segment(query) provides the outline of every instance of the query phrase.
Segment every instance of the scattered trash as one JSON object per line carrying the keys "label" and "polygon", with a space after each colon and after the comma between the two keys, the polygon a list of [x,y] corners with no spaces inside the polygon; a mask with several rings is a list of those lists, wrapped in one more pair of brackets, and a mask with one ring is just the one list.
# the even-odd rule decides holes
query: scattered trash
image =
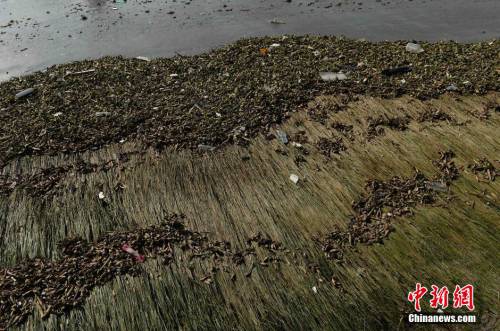
{"label": "scattered trash", "polygon": [[261,56],[265,56],[268,55],[269,51],[269,48],[260,48],[259,51]]}
{"label": "scattered trash", "polygon": [[105,194],[101,191],[100,193],[99,191],[98,198],[101,200],[105,199]]}
{"label": "scattered trash", "polygon": [[122,246],[122,250],[134,256],[137,262],[142,263],[145,261],[145,257],[143,255],[139,254],[139,252],[131,247],[127,244],[123,244]]}
{"label": "scattered trash", "polygon": [[444,192],[442,193],[448,192],[448,188],[446,184],[441,182],[435,181],[433,181],[428,183],[428,187],[433,190],[439,192]]}
{"label": "scattered trash", "polygon": [[136,59],[148,62],[152,61],[147,57],[143,56],[142,56],[137,56]]}
{"label": "scattered trash", "polygon": [[83,74],[92,73],[96,71],[95,69],[88,69],[90,70],[85,70],[76,72],[72,72],[68,71],[66,72],[66,76],[79,75]]}
{"label": "scattered trash", "polygon": [[292,142],[292,146],[296,147],[297,148],[301,148],[304,146],[301,144],[296,142]]}
{"label": "scattered trash", "polygon": [[314,286],[313,285],[312,290],[315,294],[319,292],[318,291],[316,286]]}
{"label": "scattered trash", "polygon": [[271,22],[269,23],[274,24],[286,24],[286,22],[277,18],[275,18],[269,21]]}
{"label": "scattered trash", "polygon": [[412,43],[408,43],[406,46],[406,51],[413,53],[419,53],[424,52],[424,50],[420,44]]}
{"label": "scattered trash", "polygon": [[287,143],[288,145],[288,137],[286,133],[282,131],[278,130],[276,130],[276,135],[275,135],[278,140],[282,143],[286,145]]}
{"label": "scattered trash", "polygon": [[58,112],[53,114],[54,117],[58,117],[64,114],[62,112]]}
{"label": "scattered trash", "polygon": [[112,114],[109,112],[96,112],[95,115],[97,117],[99,117],[108,116]]}
{"label": "scattered trash", "polygon": [[173,73],[175,74],[170,74],[169,76],[173,78],[177,77],[180,75]]}
{"label": "scattered trash", "polygon": [[213,146],[203,144],[199,144],[198,147],[199,150],[205,151],[209,151],[211,152],[215,150],[216,148]]}
{"label": "scattered trash", "polygon": [[412,68],[409,66],[402,66],[400,67],[384,69],[381,73],[386,76],[390,76],[408,73],[412,71]]}
{"label": "scattered trash", "polygon": [[30,95],[34,93],[35,89],[33,88],[28,88],[16,94],[15,97],[16,100],[19,99],[30,96]]}
{"label": "scattered trash", "polygon": [[339,81],[347,79],[347,75],[341,72],[337,73],[329,72],[320,72],[320,76],[323,81],[335,81],[339,80]]}
{"label": "scattered trash", "polygon": [[269,46],[270,49],[279,47],[282,46],[278,43],[274,43]]}
{"label": "scattered trash", "polygon": [[454,84],[452,84],[446,87],[446,91],[458,91],[458,87]]}
{"label": "scattered trash", "polygon": [[291,174],[289,178],[290,178],[291,181],[295,184],[297,184],[299,181],[299,176],[295,174]]}
{"label": "scattered trash", "polygon": [[[154,67],[145,61],[115,57],[106,57],[95,60],[78,61],[49,68],[45,71],[0,83],[0,109],[9,109],[0,113],[0,132],[12,132],[9,139],[0,139],[0,164],[5,164],[23,155],[51,155],[63,150],[70,154],[100,149],[123,138],[136,141],[147,147],[174,147],[181,149],[197,150],[198,144],[207,144],[218,148],[231,143],[232,128],[241,125],[247,127],[245,138],[251,139],[274,124],[283,122],[288,112],[312,102],[314,97],[325,93],[337,95],[344,94],[352,101],[359,95],[388,98],[405,94],[420,99],[436,98],[446,92],[445,87],[453,82],[466,94],[484,94],[496,86],[495,76],[497,47],[479,47],[486,44],[425,43],[425,52],[427,61],[423,64],[415,62],[411,78],[404,76],[380,81],[382,70],[391,66],[406,65],[404,43],[363,43],[343,38],[305,36],[301,37],[289,36],[286,41],[275,37],[249,38],[202,55],[184,56],[180,58],[154,58]],[[353,66],[357,68],[352,74],[344,70],[347,80],[340,82],[322,82],[319,71],[338,71]],[[37,89],[27,102],[8,103],[16,93],[30,85],[18,85],[24,81]],[[270,62],[259,57],[259,47],[267,47],[275,43],[281,44]],[[51,117],[56,112],[64,112],[64,126],[52,126],[40,114]],[[81,118],[95,118],[95,111],[109,111],[113,118],[82,122]],[[328,121],[328,115],[336,112],[338,108],[329,107],[321,110],[321,121]],[[204,108],[186,114],[200,91],[198,103]],[[52,139],[41,139],[33,126],[51,133]],[[323,62],[322,57],[333,54],[345,55]],[[85,75],[65,76],[66,71],[78,73],[97,71]],[[184,134],[180,127],[190,129],[189,140]],[[98,80],[103,89],[92,83],[94,79]],[[467,86],[461,84],[467,79],[472,83]],[[67,111],[70,103],[72,108],[79,111]],[[402,77],[407,81],[403,86],[400,82]],[[161,110],[153,111],[153,106],[159,106]],[[176,72],[180,78],[169,77]],[[137,130],[136,122],[140,122],[141,129]],[[216,113],[222,113],[223,122]],[[311,53],[318,51],[319,58]],[[246,50],[255,53],[251,57]],[[321,67],[327,63],[333,67]],[[104,107],[96,109],[96,103]],[[260,66],[266,64],[265,72]],[[125,106],[129,111],[121,112]],[[28,146],[36,146],[36,151]]]}

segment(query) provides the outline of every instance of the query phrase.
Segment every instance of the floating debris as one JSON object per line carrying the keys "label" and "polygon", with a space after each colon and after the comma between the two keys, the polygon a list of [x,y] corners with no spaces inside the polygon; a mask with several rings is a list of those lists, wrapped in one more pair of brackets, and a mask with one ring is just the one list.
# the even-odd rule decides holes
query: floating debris
{"label": "floating debris", "polygon": [[85,70],[74,72],[68,71],[66,72],[66,76],[72,76],[79,75],[83,74],[92,73],[96,71],[95,69],[87,69],[89,70]]}
{"label": "floating debris", "polygon": [[449,169],[453,152],[440,152],[441,158],[433,163],[439,166],[440,174],[437,181],[428,179],[421,173],[417,171],[413,177],[408,178],[394,177],[387,181],[369,180],[366,185],[366,196],[353,203],[354,215],[351,219],[346,230],[336,229],[324,236],[316,239],[327,258],[334,260],[343,260],[345,251],[358,244],[364,244],[368,245],[382,242],[393,230],[391,220],[395,217],[409,216],[413,214],[413,208],[419,205],[428,205],[433,203],[439,193],[448,191],[446,183],[450,180],[455,179],[459,176],[450,176],[449,172],[442,172],[442,162],[446,162]]}
{"label": "floating debris", "polygon": [[97,117],[99,117],[108,116],[112,114],[109,112],[96,112],[95,115]]}
{"label": "floating debris", "polygon": [[332,154],[340,154],[341,151],[345,151],[347,149],[343,143],[342,139],[340,138],[335,137],[331,139],[322,137],[324,138],[320,138],[318,142],[316,144],[317,149],[318,147],[319,152],[328,158],[330,158]]}
{"label": "floating debris", "polygon": [[[361,94],[377,97],[392,97],[406,94],[419,98],[433,98],[447,92],[446,87],[457,82],[470,81],[468,85],[460,85],[460,94],[482,94],[500,89],[497,71],[500,42],[468,44],[459,44],[451,42],[427,43],[424,56],[409,69],[413,54],[401,51],[407,42],[389,42],[371,43],[339,38],[306,36],[282,38],[269,37],[245,39],[205,54],[154,60],[155,65],[133,58],[109,57],[54,66],[45,71],[19,77],[0,83],[0,108],[10,111],[0,111],[0,136],[10,138],[0,140],[0,165],[25,155],[50,155],[60,153],[75,153],[99,149],[122,139],[161,151],[170,145],[180,149],[196,150],[199,143],[217,147],[233,143],[231,130],[238,126],[246,126],[246,138],[250,139],[261,133],[267,132],[272,125],[282,123],[290,112],[310,102],[318,95],[346,95],[346,103]],[[317,73],[329,65],[323,57],[313,55],[314,50],[335,59],[334,73],[349,67],[348,79],[327,84]],[[12,102],[16,93],[36,83],[36,92],[30,96],[29,102]],[[257,50],[260,46],[280,43],[280,51],[270,56],[262,57]],[[45,116],[58,112],[65,113],[63,126]],[[405,84],[391,77],[384,77],[381,72],[391,75],[401,71],[405,73]],[[323,122],[322,116],[334,110],[325,108],[313,113]],[[95,112],[109,112],[114,115],[95,120]],[[383,71],[389,66],[399,62],[403,69]],[[51,139],[40,139],[39,134],[43,130],[51,133]],[[201,109],[191,109],[196,102]],[[224,121],[217,117],[214,113],[220,113]],[[68,104],[77,111],[68,111]]]}
{"label": "floating debris", "polygon": [[143,255],[139,254],[139,252],[131,247],[127,244],[123,244],[121,248],[122,248],[122,250],[132,255],[133,255],[137,262],[142,263],[145,261],[145,257]]}
{"label": "floating debris", "polygon": [[[245,264],[245,258],[250,255],[255,259],[255,248],[250,247],[254,241],[258,247],[273,254],[284,253],[280,243],[259,235],[247,240],[249,247],[241,251],[232,250],[229,242],[211,240],[204,234],[187,229],[184,224],[184,215],[168,215],[161,224],[135,230],[120,232],[111,232],[101,237],[95,242],[89,242],[80,238],[67,238],[58,244],[63,256],[56,261],[40,258],[30,259],[8,268],[0,269],[0,329],[5,329],[23,323],[32,313],[37,304],[42,307],[45,316],[52,314],[60,315],[83,304],[94,288],[106,284],[121,275],[137,276],[141,273],[140,263],[146,258],[162,258],[165,265],[169,265],[174,260],[174,250],[176,246],[189,255],[189,260],[197,259],[203,261],[208,260],[218,265],[237,267]],[[270,257],[258,262],[269,263],[279,263],[282,259]],[[200,278],[204,283],[209,283],[208,278]],[[252,262],[249,274],[256,265]],[[218,268],[211,268],[212,273]]]}
{"label": "floating debris", "polygon": [[337,73],[329,72],[320,72],[320,76],[323,81],[335,81],[340,80],[338,81],[346,80],[347,78],[346,74],[345,74],[341,72]]}
{"label": "floating debris", "polygon": [[384,127],[385,127],[400,131],[405,131],[408,127],[409,122],[410,123],[410,116],[392,116],[382,115],[375,118],[369,117],[367,120],[368,124],[367,133],[369,139],[373,139],[373,138],[381,135],[385,132]]}
{"label": "floating debris", "polygon": [[276,138],[282,143],[286,145],[289,142],[287,134],[283,131],[279,130],[276,130]]}
{"label": "floating debris", "polygon": [[407,49],[405,50],[411,53],[420,53],[424,52],[424,50],[420,44],[412,43],[408,43],[405,48]]}
{"label": "floating debris", "polygon": [[441,178],[446,182],[457,179],[460,173],[453,160],[455,155],[453,151],[450,150],[446,151],[440,152],[440,158],[432,163],[437,167],[438,167],[441,172]]}
{"label": "floating debris", "polygon": [[142,56],[137,56],[136,59],[148,62],[152,61],[147,57],[143,56]]}
{"label": "floating debris", "polygon": [[495,167],[487,158],[483,158],[479,160],[474,160],[474,163],[468,166],[469,169],[477,176],[477,175],[481,175],[481,179],[492,182],[495,180],[496,176],[500,174],[500,170]]}
{"label": "floating debris", "polygon": [[216,147],[208,145],[201,144],[197,146],[200,151],[208,151],[210,152],[215,151]]}
{"label": "floating debris", "polygon": [[353,126],[354,125],[349,125],[336,121],[334,121],[331,126],[334,129],[338,132],[347,137],[352,138]]}
{"label": "floating debris", "polygon": [[443,121],[455,123],[456,121],[447,113],[441,110],[437,109],[426,108],[422,113],[418,115],[417,121],[421,123],[424,122],[438,122]]}
{"label": "floating debris", "polygon": [[277,18],[275,18],[269,21],[271,22],[269,23],[274,24],[286,24],[286,22]]}
{"label": "floating debris", "polygon": [[34,93],[35,89],[33,88],[29,88],[24,90],[20,92],[18,92],[15,96],[15,100],[27,97]]}
{"label": "floating debris", "polygon": [[457,91],[459,90],[457,86],[454,84],[450,84],[452,85],[448,85],[446,88],[446,91]]}
{"label": "floating debris", "polygon": [[428,187],[433,190],[435,191],[442,192],[448,192],[448,187],[445,183],[438,181],[433,181],[428,183]]}
{"label": "floating debris", "polygon": [[402,66],[400,67],[390,68],[382,70],[382,72],[381,73],[386,76],[390,76],[404,74],[409,73],[413,70],[411,67],[407,66]]}

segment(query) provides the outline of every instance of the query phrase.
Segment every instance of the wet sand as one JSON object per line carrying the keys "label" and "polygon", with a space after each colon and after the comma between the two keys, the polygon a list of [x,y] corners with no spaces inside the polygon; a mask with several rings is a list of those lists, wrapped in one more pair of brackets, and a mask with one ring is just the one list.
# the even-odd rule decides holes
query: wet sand
{"label": "wet sand", "polygon": [[[89,58],[97,58],[107,55],[166,57],[178,54],[195,54],[226,44],[243,37],[289,34],[310,34],[343,35],[352,38],[365,38],[371,40],[393,40],[397,39],[473,41],[496,38],[500,35],[500,27],[497,14],[500,10],[500,2],[492,0],[470,1],[466,0],[422,1],[324,1],[306,2],[294,1],[290,2],[248,1],[189,1],[167,2],[130,1],[70,0],[61,5],[61,1],[25,1],[3,0],[0,5],[0,80],[42,69],[50,65]],[[272,24],[272,19],[283,24]]]}

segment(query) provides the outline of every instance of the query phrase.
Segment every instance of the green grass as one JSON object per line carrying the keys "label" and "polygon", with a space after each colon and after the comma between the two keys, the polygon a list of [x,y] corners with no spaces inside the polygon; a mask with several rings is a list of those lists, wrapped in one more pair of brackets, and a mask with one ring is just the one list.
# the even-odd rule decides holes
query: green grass
{"label": "green grass", "polygon": [[[355,141],[344,140],[348,150],[328,160],[317,152],[313,144],[321,137],[330,137],[334,131],[328,126],[312,122],[304,112],[295,113],[283,128],[289,135],[298,130],[294,121],[302,120],[309,139],[307,163],[297,166],[293,161],[293,147],[287,147],[291,154],[287,157],[274,152],[279,142],[257,138],[247,151],[239,147],[228,147],[224,151],[202,156],[185,151],[169,151],[157,158],[151,152],[141,164],[132,157],[130,169],[70,177],[65,180],[64,186],[77,185],[76,193],[65,193],[45,201],[30,197],[21,190],[0,199],[0,266],[7,267],[34,256],[58,258],[57,242],[71,235],[78,235],[93,241],[106,231],[132,229],[158,223],[167,212],[185,213],[189,227],[198,231],[207,231],[211,239],[228,240],[242,248],[246,239],[260,231],[281,242],[292,251],[300,252],[298,259],[289,258],[277,267],[257,266],[250,277],[244,277],[249,266],[236,268],[237,281],[231,281],[229,273],[219,272],[210,286],[199,280],[211,267],[206,263],[194,263],[194,278],[185,260],[179,257],[172,266],[166,267],[160,261],[148,260],[140,277],[125,276],[94,290],[84,306],[63,316],[51,316],[43,321],[37,311],[20,329],[45,330],[151,330],[170,329],[193,330],[222,329],[249,330],[288,329],[297,330],[370,330],[405,329],[402,312],[412,308],[405,298],[416,282],[452,287],[472,282],[476,287],[477,313],[481,316],[498,316],[500,260],[497,250],[500,246],[499,179],[491,183],[478,182],[466,167],[476,159],[486,157],[492,162],[500,158],[499,114],[493,114],[489,120],[480,121],[469,114],[491,101],[499,102],[498,93],[482,97],[462,97],[460,102],[449,96],[426,102],[406,98],[387,100],[364,98],[351,105],[347,111],[332,115],[327,124],[334,120],[354,125]],[[328,261],[313,240],[314,236],[327,234],[337,226],[345,227],[352,213],[351,202],[364,194],[363,184],[370,178],[388,179],[394,176],[410,176],[416,168],[430,176],[438,173],[432,162],[444,148],[456,152],[456,164],[462,167],[461,177],[451,185],[453,199],[438,206],[416,208],[415,217],[395,219],[396,231],[382,245],[358,246],[347,252],[344,264]],[[459,126],[445,123],[433,124],[412,122],[408,130],[403,132],[386,129],[386,134],[368,142],[364,135],[367,117],[383,113],[416,115],[430,105],[445,110],[460,121],[470,120],[470,124]],[[29,173],[39,168],[71,162],[77,156],[25,158],[8,166],[3,173]],[[115,153],[134,146],[114,146],[82,157],[87,160],[110,160]],[[99,203],[97,195],[102,189],[111,202],[106,208]],[[335,288],[330,281],[332,275],[339,279],[343,290]],[[319,266],[320,275],[308,270],[308,261]],[[295,186],[288,178],[293,172],[302,178]],[[119,181],[127,186],[122,193],[112,189]],[[250,161],[241,161],[241,155],[251,155]],[[491,203],[486,205],[483,190]]]}

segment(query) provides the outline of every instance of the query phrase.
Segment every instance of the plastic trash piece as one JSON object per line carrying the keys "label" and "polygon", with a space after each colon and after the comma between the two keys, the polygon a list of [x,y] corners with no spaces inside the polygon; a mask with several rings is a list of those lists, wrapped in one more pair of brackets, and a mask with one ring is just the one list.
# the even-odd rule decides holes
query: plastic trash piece
{"label": "plastic trash piece", "polygon": [[448,91],[457,91],[458,89],[458,87],[454,84],[452,84],[446,87],[447,92]]}
{"label": "plastic trash piece", "polygon": [[97,117],[99,117],[108,116],[112,114],[109,112],[96,112],[95,115]]}
{"label": "plastic trash piece", "polygon": [[275,18],[269,21],[271,22],[269,23],[274,24],[286,24],[286,22],[277,18]]}
{"label": "plastic trash piece", "polygon": [[290,176],[290,180],[295,184],[297,184],[299,180],[299,179],[298,175],[294,174],[291,174]]}
{"label": "plastic trash piece", "polygon": [[390,76],[407,73],[412,71],[412,68],[408,66],[402,66],[400,67],[384,69],[381,73],[386,76]]}
{"label": "plastic trash piece", "polygon": [[83,74],[92,73],[96,71],[96,69],[88,69],[90,70],[85,70],[76,72],[72,72],[68,71],[66,72],[66,76],[79,75]]}
{"label": "plastic trash piece", "polygon": [[62,112],[58,112],[53,114],[54,117],[58,117],[64,114]]}
{"label": "plastic trash piece", "polygon": [[30,96],[30,95],[34,93],[35,89],[33,88],[28,88],[16,94],[15,97],[16,100],[19,99]]}
{"label": "plastic trash piece", "polygon": [[198,147],[199,150],[206,151],[210,151],[210,152],[215,150],[216,148],[212,146],[209,145],[199,144]]}
{"label": "plastic trash piece", "polygon": [[143,56],[142,56],[137,56],[136,59],[148,62],[152,61],[147,57]]}
{"label": "plastic trash piece", "polygon": [[447,192],[448,190],[447,184],[440,182],[433,181],[435,182],[430,182],[428,186],[429,186],[429,188],[435,191],[442,192]]}
{"label": "plastic trash piece", "polygon": [[134,256],[137,262],[142,263],[145,261],[145,257],[143,255],[139,254],[139,252],[127,244],[123,244],[122,246],[122,250]]}
{"label": "plastic trash piece", "polygon": [[286,133],[282,131],[278,130],[276,132],[276,136],[284,145],[288,144],[288,137]]}
{"label": "plastic trash piece", "polygon": [[100,200],[106,199],[105,198],[105,194],[103,192],[99,192],[98,197]]}
{"label": "plastic trash piece", "polygon": [[329,72],[320,72],[320,76],[323,81],[332,81],[343,80],[347,79],[347,75],[341,72],[337,73]]}
{"label": "plastic trash piece", "polygon": [[260,47],[259,52],[261,56],[265,56],[269,53],[269,49],[267,48],[261,48]]}
{"label": "plastic trash piece", "polygon": [[424,52],[424,50],[420,44],[414,43],[408,43],[406,46],[406,51],[413,53],[420,53]]}

